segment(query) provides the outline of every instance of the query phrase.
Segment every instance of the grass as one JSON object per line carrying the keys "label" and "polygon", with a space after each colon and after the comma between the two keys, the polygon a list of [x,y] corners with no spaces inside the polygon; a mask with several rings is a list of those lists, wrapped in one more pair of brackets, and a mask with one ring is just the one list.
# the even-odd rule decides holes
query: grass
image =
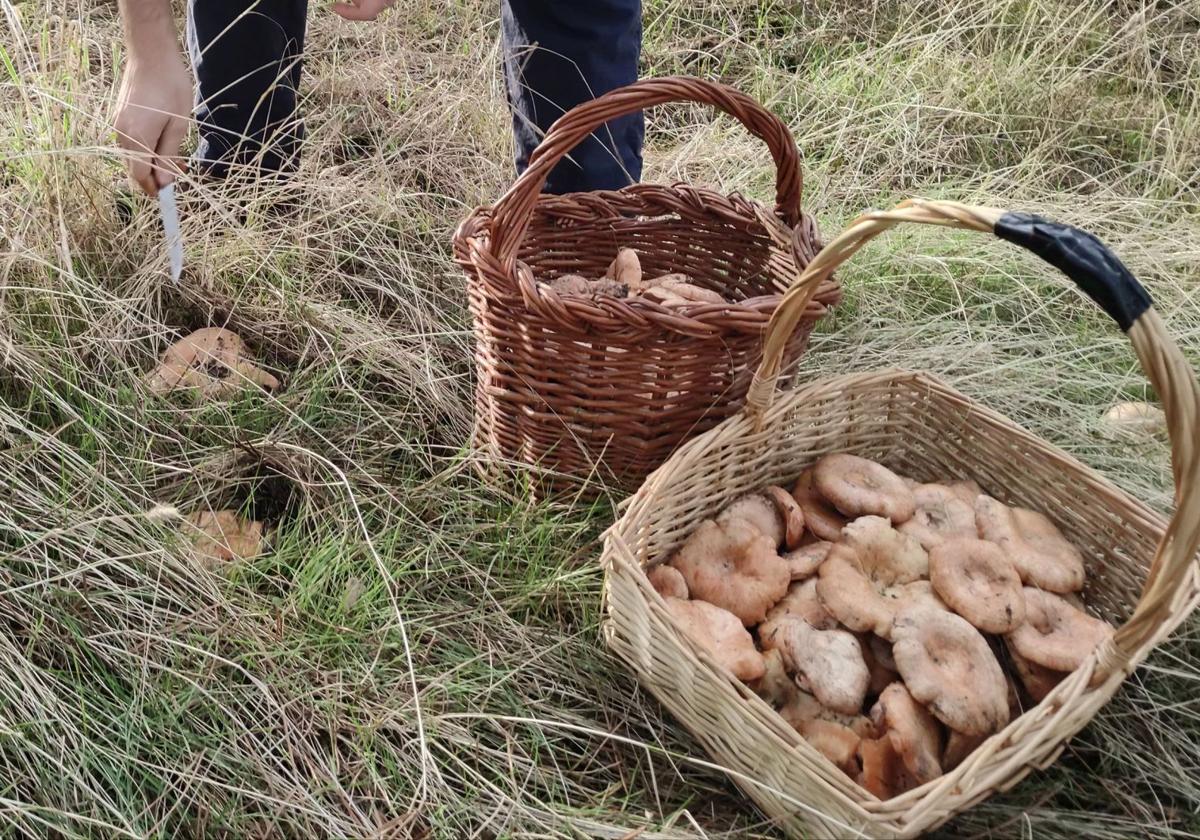
{"label": "grass", "polygon": [[[468,466],[471,343],[461,276],[448,257],[450,232],[471,207],[495,199],[511,181],[508,127],[496,65],[496,4],[411,0],[376,26],[350,26],[315,8],[305,82],[309,136],[302,172],[292,185],[235,193],[196,188],[185,220],[186,284],[169,285],[153,204],[139,199],[127,224],[112,201],[121,173],[108,125],[121,54],[113,4],[90,0],[1,3],[0,50],[0,722],[0,825],[11,836],[775,837],[683,731],[607,655],[600,640],[596,535],[614,515],[611,503],[540,506],[478,483]],[[1200,12],[1192,2],[965,0],[954,4],[647,0],[644,72],[715,75],[760,98],[790,123],[806,158],[806,204],[829,233],[863,209],[915,193],[1020,207],[1085,225],[1107,240],[1146,284],[1187,355],[1200,364],[1200,95]],[[1167,446],[1115,444],[1098,433],[1098,418],[1114,400],[1150,396],[1123,337],[1075,292],[1005,245],[933,231],[903,232],[875,243],[842,273],[848,302],[822,326],[802,368],[810,376],[896,364],[933,371],[1063,447],[1164,511],[1170,506]],[[1200,833],[1200,634],[1192,621],[1140,670],[1054,766],[948,825],[945,837],[1189,837]],[[205,324],[231,325],[284,380],[284,391],[203,408],[148,397],[138,382],[173,334]],[[766,153],[731,122],[683,105],[652,113],[646,179],[684,179],[767,198],[773,176]],[[240,506],[276,529],[271,553],[222,577],[199,573],[178,539],[174,512],[206,506]],[[301,199],[294,219],[265,212],[281,189]]]}

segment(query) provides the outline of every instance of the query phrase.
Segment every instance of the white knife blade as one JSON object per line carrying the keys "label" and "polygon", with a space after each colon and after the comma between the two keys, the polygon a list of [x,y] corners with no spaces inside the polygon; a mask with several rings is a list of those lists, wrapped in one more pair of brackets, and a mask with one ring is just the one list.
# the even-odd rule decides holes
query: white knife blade
{"label": "white knife blade", "polygon": [[168,252],[171,276],[173,281],[178,283],[181,277],[183,256],[183,249],[177,210],[174,193],[175,184],[173,182],[158,190],[158,199],[160,211]]}

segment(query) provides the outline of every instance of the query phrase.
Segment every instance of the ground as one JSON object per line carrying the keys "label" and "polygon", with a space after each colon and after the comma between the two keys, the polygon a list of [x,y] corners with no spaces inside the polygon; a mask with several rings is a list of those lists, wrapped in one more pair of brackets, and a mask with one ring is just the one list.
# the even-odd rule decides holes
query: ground
{"label": "ground", "polygon": [[[450,233],[471,207],[496,199],[511,181],[508,126],[496,64],[497,10],[492,0],[403,0],[379,25],[349,25],[316,7],[305,83],[309,136],[293,217],[268,213],[274,187],[238,203],[226,193],[193,190],[187,202],[185,283],[171,286],[152,202],[137,200],[127,221],[113,198],[121,174],[109,127],[121,52],[114,4],[97,0],[0,2],[0,482],[0,794],[5,834],[43,836],[775,837],[684,731],[606,654],[600,635],[598,535],[614,515],[615,494],[593,504],[536,505],[480,483],[469,465],[471,346],[462,275],[449,258]],[[647,0],[645,74],[693,73],[719,78],[755,96],[788,121],[805,156],[805,204],[829,235],[860,211],[915,194],[1032,210],[1086,226],[1106,239],[1145,283],[1190,360],[1200,364],[1200,202],[1200,8],[1192,1],[971,0],[960,3]],[[1077,293],[1025,255],[983,237],[899,231],[872,245],[841,273],[847,301],[821,328],[802,366],[805,377],[895,364],[932,371],[1062,447],[1161,510],[1170,510],[1169,449],[1163,440],[1113,441],[1100,434],[1099,416],[1119,399],[1152,397],[1123,336]],[[1183,837],[1200,832],[1200,643],[1191,621],[1141,668],[1056,764],[948,825],[945,837]],[[178,329],[229,324],[284,381],[283,392],[204,408],[148,396],[140,380]],[[683,105],[651,114],[647,180],[685,180],[767,199],[773,175],[768,155],[732,121]],[[177,536],[176,509],[233,504],[267,521],[274,531],[272,551],[223,575],[202,572]]]}

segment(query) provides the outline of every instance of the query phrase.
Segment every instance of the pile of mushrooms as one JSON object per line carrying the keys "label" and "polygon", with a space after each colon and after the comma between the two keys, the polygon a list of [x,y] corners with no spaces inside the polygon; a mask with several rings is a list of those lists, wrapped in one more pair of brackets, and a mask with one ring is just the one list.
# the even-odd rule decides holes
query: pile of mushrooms
{"label": "pile of mushrooms", "polygon": [[704,521],[667,562],[651,568],[647,576],[681,630],[777,710],[783,719],[836,766],[881,800],[931,781],[957,766],[988,738],[1046,695],[1114,632],[1111,625],[1086,613],[1080,594],[1084,585],[1084,558],[1044,514],[999,503],[971,480],[921,484],[900,476],[878,463],[850,454],[830,454],[802,473],[790,492],[776,485],[735,500],[714,519]]}
{"label": "pile of mushrooms", "polygon": [[640,296],[666,306],[690,305],[700,303],[722,304],[727,301],[716,292],[693,283],[688,275],[681,273],[670,273],[648,280],[644,279],[639,256],[632,248],[621,248],[603,278],[589,279],[577,274],[562,275],[545,284],[559,295],[570,296],[625,298]]}

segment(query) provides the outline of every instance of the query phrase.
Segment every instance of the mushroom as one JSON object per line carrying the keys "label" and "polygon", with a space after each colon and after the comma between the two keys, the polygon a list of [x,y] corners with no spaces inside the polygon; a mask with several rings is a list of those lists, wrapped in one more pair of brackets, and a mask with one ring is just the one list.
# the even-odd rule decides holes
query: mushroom
{"label": "mushroom", "polygon": [[996,543],[1013,562],[1022,579],[1027,585],[1057,593],[1075,592],[1083,588],[1085,573],[1083,559],[1079,550],[1069,543],[1047,517],[1034,511],[1018,508],[1010,508],[991,497],[982,494],[974,501],[979,536],[983,539]]}
{"label": "mushroom", "polygon": [[842,542],[856,551],[861,569],[874,582],[884,585],[902,584],[917,581],[929,573],[929,559],[926,552],[915,539],[896,530],[887,519],[877,516],[869,515],[860,517],[847,525],[842,531]]}
{"label": "mushroom", "polygon": [[753,686],[755,692],[774,707],[781,707],[790,704],[800,691],[786,670],[781,653],[778,649],[763,651],[764,673]]}
{"label": "mushroom", "polygon": [[1053,670],[1037,664],[1019,654],[1010,642],[1008,646],[1009,658],[1020,682],[1029,698],[1036,704],[1041,702],[1062,680],[1067,675],[1062,672]]}
{"label": "mushroom", "polygon": [[962,500],[973,506],[976,498],[984,493],[977,481],[967,479],[948,483],[946,486]]}
{"label": "mushroom", "polygon": [[791,584],[785,596],[768,611],[765,619],[758,627],[758,636],[763,650],[769,650],[778,647],[776,636],[779,626],[785,619],[800,618],[817,630],[830,630],[838,628],[838,622],[826,609],[817,594],[817,579],[811,578],[805,581]]}
{"label": "mushroom", "polygon": [[805,579],[816,573],[820,566],[828,556],[833,543],[828,541],[820,540],[797,548],[784,554],[783,558],[788,565],[792,581]]}
{"label": "mushroom", "polygon": [[813,485],[813,472],[811,468],[800,475],[792,490],[792,495],[802,509],[806,525],[811,532],[821,540],[836,541],[840,539],[842,530],[847,523],[847,519],[820,496]]}
{"label": "mushroom", "polygon": [[905,606],[920,607],[925,607],[947,612],[952,612],[951,608],[942,600],[935,590],[931,582],[927,580],[920,580],[884,589],[883,596],[897,602],[896,607],[898,611],[901,607],[901,601]]}
{"label": "mushroom", "polygon": [[899,753],[893,745],[890,737],[886,734],[878,738],[865,738],[860,741],[858,755],[862,769],[856,780],[858,784],[881,800],[887,800],[898,794],[917,786],[917,782],[909,774]]}
{"label": "mushroom", "polygon": [[893,629],[893,653],[898,670],[913,698],[927,706],[933,715],[953,730],[969,735],[981,735],[996,731],[1008,722],[1007,685],[1001,668],[983,636],[964,619],[952,613],[923,607],[902,610],[897,614]]}
{"label": "mushroom", "polygon": [[942,757],[942,768],[947,772],[955,768],[991,735],[966,735],[962,733],[950,730]]}
{"label": "mushroom", "polygon": [[1160,407],[1144,402],[1123,402],[1115,405],[1106,412],[1102,419],[1105,435],[1109,438],[1149,436],[1159,435],[1167,431],[1165,413]]}
{"label": "mushroom", "polygon": [[861,737],[848,727],[835,722],[817,718],[800,722],[796,728],[800,735],[841,770],[849,775],[856,770],[856,759]]}
{"label": "mushroom", "polygon": [[205,328],[196,331],[173,344],[166,350],[160,363],[147,377],[148,388],[155,394],[166,394],[174,391],[191,389],[203,399],[215,400],[229,397],[252,384],[270,391],[279,388],[279,382],[275,377],[253,364],[240,337],[231,331],[220,328]]}
{"label": "mushroom", "polygon": [[775,547],[785,543],[790,548],[799,543],[804,527],[803,513],[793,499],[781,488],[769,487],[761,493],[751,493],[739,498],[726,507],[717,517],[716,522],[723,527],[734,521],[743,520],[760,533],[770,537]]}
{"label": "mushroom", "polygon": [[606,278],[626,286],[630,290],[639,292],[642,288],[642,270],[637,252],[629,248],[620,248],[616,256],[606,272]]}
{"label": "mushroom", "polygon": [[956,612],[982,631],[995,634],[1009,633],[1025,621],[1025,607],[1020,576],[1014,565],[996,544],[972,538],[954,538],[938,545],[929,552],[930,580],[938,595]]}
{"label": "mushroom", "polygon": [[900,677],[893,667],[886,664],[877,657],[874,652],[872,642],[879,638],[871,634],[862,634],[859,638],[860,645],[870,677],[868,696],[878,696],[890,685]]}
{"label": "mushroom", "polygon": [[1095,649],[1113,634],[1114,628],[1106,622],[1082,612],[1057,595],[1027,586],[1024,590],[1027,616],[1026,622],[1008,634],[1006,638],[1013,652],[1035,664],[1054,671],[1071,672],[1077,669]]}
{"label": "mushroom", "polygon": [[213,570],[235,560],[251,560],[263,554],[263,522],[245,519],[232,510],[196,512],[186,517],[185,521],[194,531],[190,536],[195,551],[202,567]]}
{"label": "mushroom", "polygon": [[779,711],[780,716],[793,728],[799,732],[807,721],[822,720],[836,723],[849,729],[860,737],[874,737],[876,733],[875,724],[867,717],[859,713],[846,715],[836,712],[822,705],[819,700],[807,691],[796,689]]}
{"label": "mushroom", "polygon": [[825,707],[844,714],[856,714],[862,708],[870,678],[858,640],[854,635],[842,630],[817,630],[801,618],[790,617],[779,620],[774,635],[775,643],[782,653],[785,665],[806,677],[812,693]]}
{"label": "mushroom", "polygon": [[953,487],[937,484],[920,484],[912,491],[917,506],[913,518],[899,526],[898,530],[916,539],[924,549],[929,550],[945,540],[960,537],[973,537],[977,536],[974,510],[972,502],[966,501]]}
{"label": "mushroom", "polygon": [[592,288],[591,283],[585,278],[576,274],[565,274],[553,279],[547,284],[551,290],[562,295],[586,295],[590,293]]}
{"label": "mushroom", "polygon": [[669,562],[682,574],[692,597],[702,599],[734,613],[748,627],[765,619],[766,611],[786,593],[790,580],[788,566],[776,552],[776,543],[743,520],[729,520],[724,527],[711,520],[706,520],[687,540]]}
{"label": "mushroom", "polygon": [[903,683],[895,681],[883,691],[871,712],[871,718],[881,732],[885,733],[900,756],[906,768],[919,785],[942,775],[941,759],[941,732],[938,723],[928,711],[916,702]]}
{"label": "mushroom", "polygon": [[671,273],[655,278],[648,283],[650,289],[663,289],[689,302],[715,303],[721,304],[726,302],[724,298],[716,292],[691,283],[687,275],[679,273]]}
{"label": "mushroom", "polygon": [[681,630],[707,651],[721,665],[726,668],[738,679],[749,681],[760,679],[765,674],[765,664],[750,635],[734,614],[703,600],[686,600],[669,597],[665,599],[669,612]]}
{"label": "mushroom", "polygon": [[916,505],[914,494],[894,472],[875,462],[847,453],[826,455],[818,461],[813,470],[813,485],[818,492],[843,514],[850,517],[874,515],[887,518],[894,524],[905,522],[914,516]]}
{"label": "mushroom", "polygon": [[681,573],[673,567],[665,564],[660,564],[647,571],[647,577],[652,587],[663,597],[673,597],[683,599],[688,599],[689,595],[688,587]]}
{"label": "mushroom", "polygon": [[871,632],[887,637],[895,615],[895,604],[882,596],[879,590],[863,572],[860,567],[856,552],[848,546],[839,543],[832,547],[826,560],[820,567],[817,588],[818,595],[830,613],[851,630],[862,632]]}

